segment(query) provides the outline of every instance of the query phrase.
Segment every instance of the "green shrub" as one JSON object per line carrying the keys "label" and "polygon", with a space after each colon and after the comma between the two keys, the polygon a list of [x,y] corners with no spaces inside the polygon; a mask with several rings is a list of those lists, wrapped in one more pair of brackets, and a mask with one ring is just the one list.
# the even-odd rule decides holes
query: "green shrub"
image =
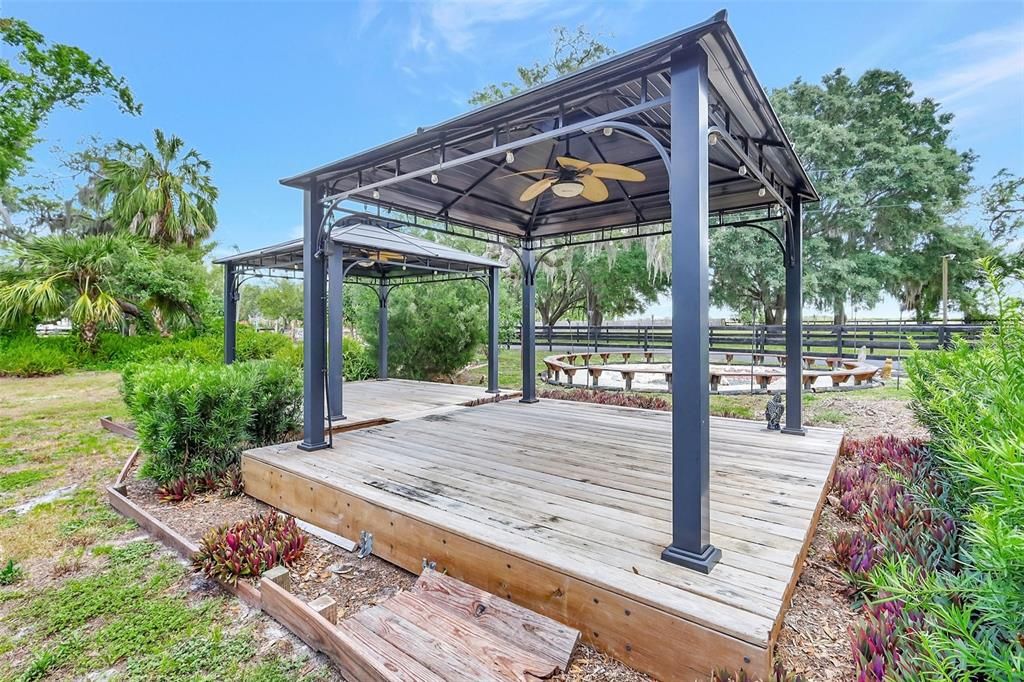
{"label": "green shrub", "polygon": [[[486,339],[487,306],[485,289],[475,282],[460,281],[433,284],[429,286],[409,286],[396,288],[389,297],[389,373],[395,376],[414,379],[450,378],[470,362],[479,347]],[[377,305],[363,305],[358,307],[356,322],[362,338],[366,339],[372,357],[376,357],[378,341]]]}
{"label": "green shrub", "polygon": [[302,393],[302,376],[293,366],[274,361],[252,361],[240,364],[233,370],[242,377],[249,391],[251,416],[248,428],[248,440],[255,445],[269,444],[296,428],[300,421]]}
{"label": "green shrub", "polygon": [[139,473],[163,484],[179,478],[216,476],[237,461],[240,450],[247,445],[261,445],[274,441],[297,427],[301,393],[301,381],[293,368],[272,360],[229,365],[176,363],[130,367],[122,389],[139,434],[140,446],[146,455]]}
{"label": "green shrub", "polygon": [[1024,326],[1020,301],[1007,296],[1003,281],[986,267],[999,314],[999,323],[974,348],[960,341],[950,352],[915,353],[908,361],[915,413],[931,434],[930,448],[949,487],[947,499],[939,500],[920,489],[917,494],[952,514],[961,530],[957,569],[925,573],[904,557],[891,558],[873,572],[872,583],[876,592],[898,598],[911,610],[923,613],[928,627],[922,631],[920,664],[927,679],[1024,679],[1024,656],[1019,639],[1024,630]]}
{"label": "green shrub", "polygon": [[0,346],[0,376],[33,377],[61,374],[74,365],[66,354],[51,344],[37,344],[34,336],[18,336],[7,339]]}
{"label": "green shrub", "polygon": [[371,355],[369,347],[357,339],[349,337],[343,337],[343,354],[344,358],[343,367],[344,379],[350,381],[358,381],[377,377],[377,366],[375,357]]}

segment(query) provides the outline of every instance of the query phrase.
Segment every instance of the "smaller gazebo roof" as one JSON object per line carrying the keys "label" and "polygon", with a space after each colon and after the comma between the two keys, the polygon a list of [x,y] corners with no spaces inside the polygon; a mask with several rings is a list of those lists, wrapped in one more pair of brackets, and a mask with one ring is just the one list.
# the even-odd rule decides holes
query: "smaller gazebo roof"
{"label": "smaller gazebo roof", "polygon": [[[479,275],[493,268],[505,268],[502,263],[423,238],[400,232],[395,223],[365,215],[357,215],[332,228],[330,238],[332,243],[343,250],[343,259],[346,269],[346,278],[379,279],[386,276],[389,280],[429,276],[447,277],[463,275]],[[301,271],[303,267],[303,240],[299,238],[275,245],[231,255],[215,260],[215,264],[230,265],[241,271]]]}

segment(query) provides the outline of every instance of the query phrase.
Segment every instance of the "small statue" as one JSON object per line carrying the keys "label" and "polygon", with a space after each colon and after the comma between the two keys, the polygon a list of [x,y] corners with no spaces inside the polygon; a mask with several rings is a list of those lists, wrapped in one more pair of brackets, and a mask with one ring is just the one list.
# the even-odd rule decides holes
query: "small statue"
{"label": "small statue", "polygon": [[771,397],[766,406],[765,413],[765,417],[767,421],[767,430],[776,431],[780,430],[780,423],[785,410],[782,400],[781,394],[776,393]]}
{"label": "small statue", "polygon": [[881,379],[886,380],[890,379],[893,371],[893,362],[892,358],[887,358],[884,362],[884,364],[880,375]]}

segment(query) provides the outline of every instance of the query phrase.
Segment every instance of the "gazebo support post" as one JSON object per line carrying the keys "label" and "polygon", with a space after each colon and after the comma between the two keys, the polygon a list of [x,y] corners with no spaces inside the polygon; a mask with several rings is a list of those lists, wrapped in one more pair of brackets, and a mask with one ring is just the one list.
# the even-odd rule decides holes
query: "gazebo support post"
{"label": "gazebo support post", "polygon": [[232,364],[236,357],[236,342],[237,304],[238,298],[236,284],[235,265],[227,262],[224,267],[224,364]]}
{"label": "gazebo support post", "polygon": [[388,378],[388,297],[390,292],[387,279],[386,277],[382,277],[379,285],[378,338],[378,381],[386,381]]}
{"label": "gazebo support post", "polygon": [[802,358],[802,203],[799,197],[795,196],[789,201],[792,212],[786,233],[787,239],[785,260],[786,294],[786,404],[785,423],[782,433],[805,436],[806,432],[802,425],[802,374],[804,365]]}
{"label": "gazebo support post", "polygon": [[304,333],[303,352],[304,357],[303,420],[303,440],[297,447],[302,450],[310,451],[328,448],[324,433],[325,405],[325,290],[325,264],[320,249],[320,235],[323,218],[323,207],[320,201],[320,187],[312,182],[304,191],[303,260],[303,283],[304,291],[303,314]]}
{"label": "gazebo support post", "polygon": [[328,349],[329,353],[328,370],[328,406],[331,420],[345,420],[343,410],[343,374],[344,370],[343,339],[344,279],[345,274],[343,261],[344,251],[340,244],[328,242]]}
{"label": "gazebo support post", "polygon": [[521,335],[522,393],[521,403],[536,403],[536,347],[535,314],[535,277],[536,265],[533,245],[527,239],[521,251],[521,259],[523,271],[523,285]]}
{"label": "gazebo support post", "polygon": [[709,299],[708,266],[708,86],[707,55],[699,44],[673,54],[671,62],[671,138],[670,195],[672,226],[672,366],[672,543],[662,552],[662,559],[708,574],[721,557],[721,551],[710,544],[709,501],[710,469],[708,307]]}
{"label": "gazebo support post", "polygon": [[499,394],[498,381],[499,331],[499,268],[491,267],[488,274],[488,348],[487,393]]}

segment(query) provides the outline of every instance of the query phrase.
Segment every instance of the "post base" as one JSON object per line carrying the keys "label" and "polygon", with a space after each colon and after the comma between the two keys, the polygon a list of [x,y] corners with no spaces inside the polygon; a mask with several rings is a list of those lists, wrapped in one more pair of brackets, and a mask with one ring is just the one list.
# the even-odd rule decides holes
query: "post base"
{"label": "post base", "polygon": [[532,399],[525,398],[523,398],[519,400],[520,403],[531,404],[537,403],[540,401],[536,398],[530,398]]}
{"label": "post base", "polygon": [[343,421],[347,419],[347,418],[344,414],[340,414],[338,415],[333,415],[330,417],[330,421],[333,422]]}
{"label": "post base", "polygon": [[485,392],[489,394],[500,394],[500,389],[487,389]]}
{"label": "post base", "polygon": [[806,436],[807,433],[805,429],[801,427],[799,428],[794,428],[784,427],[781,429],[781,433],[791,435]]}
{"label": "post base", "polygon": [[387,377],[382,377],[384,378],[379,377],[375,379],[377,380],[375,381],[387,381],[390,379]]}
{"label": "post base", "polygon": [[662,560],[682,566],[708,575],[721,558],[721,550],[710,544],[705,547],[703,552],[697,554],[671,545],[664,550],[661,556]]}
{"label": "post base", "polygon": [[309,452],[330,448],[329,444],[325,441],[320,443],[309,444],[304,441],[298,444],[297,447],[300,450]]}

